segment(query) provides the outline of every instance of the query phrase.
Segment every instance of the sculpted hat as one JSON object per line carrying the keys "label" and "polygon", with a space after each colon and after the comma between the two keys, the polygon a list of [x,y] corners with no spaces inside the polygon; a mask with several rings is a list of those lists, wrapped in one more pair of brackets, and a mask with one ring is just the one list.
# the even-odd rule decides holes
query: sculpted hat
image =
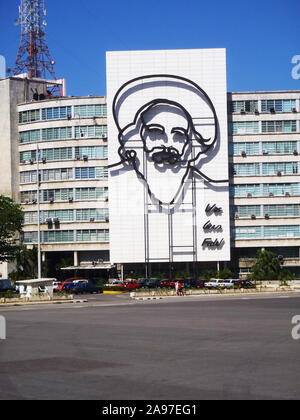
{"label": "sculpted hat", "polygon": [[181,76],[158,74],[160,75],[146,75],[130,80],[120,87],[115,95],[112,105],[113,117],[119,132],[136,123],[141,113],[155,101],[167,101],[178,104],[191,115],[196,130],[200,132],[204,138],[210,139],[207,145],[211,147],[215,144],[218,138],[219,131],[216,111],[213,104],[208,95],[201,87],[194,82]]}

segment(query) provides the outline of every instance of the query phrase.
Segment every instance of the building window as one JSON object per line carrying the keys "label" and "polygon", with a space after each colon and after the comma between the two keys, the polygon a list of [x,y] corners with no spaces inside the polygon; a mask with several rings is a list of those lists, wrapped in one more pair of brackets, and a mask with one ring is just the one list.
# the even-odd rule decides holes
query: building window
{"label": "building window", "polygon": [[20,143],[27,143],[36,142],[40,141],[41,137],[41,133],[40,130],[31,130],[29,131],[20,132],[19,134],[20,140]]}
{"label": "building window", "polygon": [[36,121],[40,121],[40,110],[38,109],[34,110],[27,111],[21,112],[19,112],[19,123],[27,123]]}
{"label": "building window", "polygon": [[83,158],[81,157],[86,156],[90,159],[107,159],[108,155],[108,153],[107,146],[88,146],[84,147],[75,147],[75,157]]}
{"label": "building window", "polygon": [[107,230],[78,230],[76,233],[76,237],[78,242],[108,242],[109,240],[109,231]]}
{"label": "building window", "polygon": [[76,221],[91,221],[92,218],[93,220],[94,221],[106,221],[108,217],[109,213],[107,208],[103,208],[105,209],[80,209],[76,210]]}
{"label": "building window", "polygon": [[99,104],[95,105],[84,105],[74,106],[74,117],[106,117],[107,115],[107,105],[105,104]]}
{"label": "building window", "polygon": [[295,132],[297,131],[297,127],[296,120],[293,120],[289,121],[262,121],[262,133],[288,133]]}
{"label": "building window", "polygon": [[52,128],[42,129],[42,139],[43,141],[56,140],[60,140],[71,139],[72,137],[72,127],[62,127],[58,128]]}
{"label": "building window", "polygon": [[258,163],[244,163],[242,164],[234,164],[233,167],[233,175],[240,176],[247,176],[245,175],[251,176],[260,175],[260,167]]}
{"label": "building window", "polygon": [[260,150],[259,143],[260,142],[239,142],[237,143],[231,143],[231,147],[230,148],[233,155],[241,155],[243,152],[247,154],[248,155],[259,155]]}
{"label": "building window", "polygon": [[74,242],[74,232],[73,230],[69,230],[63,231],[65,230],[61,231],[45,231],[41,233],[43,233],[42,240],[45,243],[51,243],[70,242]]}
{"label": "building window", "polygon": [[235,239],[250,239],[261,238],[262,234],[262,227],[260,226],[256,226],[252,227],[237,227],[233,229],[233,235]]}
{"label": "building window", "polygon": [[79,126],[75,127],[75,137],[78,138],[96,138],[107,137],[107,126],[105,125],[99,125],[97,126]]}
{"label": "building window", "polygon": [[28,171],[24,172],[21,172],[20,175],[20,183],[23,184],[32,183],[36,183],[37,181],[37,172],[35,171]]}
{"label": "building window", "polygon": [[299,226],[265,226],[264,229],[264,237],[267,238],[295,238],[299,237]]}
{"label": "building window", "polygon": [[43,170],[42,173],[42,181],[48,182],[49,181],[61,181],[73,179],[73,169],[71,168],[58,168],[60,169],[55,169]]}
{"label": "building window", "polygon": [[73,160],[73,151],[72,147],[64,147],[66,148],[62,148],[44,149],[42,151],[42,158],[44,158],[48,161]]}
{"label": "building window", "polygon": [[230,130],[231,134],[254,134],[259,133],[259,122],[235,122],[231,123],[231,128]]}
{"label": "building window", "polygon": [[234,197],[247,197],[248,195],[255,196],[259,196],[261,195],[260,184],[242,184],[240,185],[233,185],[231,188],[231,192]]}
{"label": "building window", "polygon": [[282,217],[295,216],[299,216],[299,204],[285,204],[283,205],[265,205],[263,206],[264,212],[264,214],[268,214],[271,217]]}
{"label": "building window", "polygon": [[95,188],[92,187],[88,188],[76,188],[75,197],[76,200],[82,201],[87,200],[106,199],[108,195],[108,189],[107,187],[99,188]]}
{"label": "building window", "polygon": [[262,166],[262,174],[265,175],[279,175],[279,174],[283,175],[287,175],[298,174],[298,163],[296,162],[284,162],[280,163],[263,163]]}
{"label": "building window", "polygon": [[261,206],[259,205],[247,205],[243,206],[235,206],[234,209],[234,214],[239,216],[240,217],[245,217],[247,218],[253,216],[253,215],[257,217],[261,216]]}
{"label": "building window", "polygon": [[276,112],[292,112],[293,109],[296,108],[296,100],[294,99],[292,100],[262,100],[261,107],[262,112],[270,112],[273,110]]}
{"label": "building window", "polygon": [[275,196],[289,195],[294,196],[299,195],[299,185],[298,183],[294,183],[286,184],[282,183],[284,184],[264,184],[263,187],[263,192],[264,196],[268,196],[271,194]]}
{"label": "building window", "polygon": [[68,115],[69,116],[71,117],[72,113],[72,109],[71,106],[67,106],[69,107],[61,107],[47,108],[43,108],[42,111],[42,119],[45,120],[62,119],[66,119]]}
{"label": "building window", "polygon": [[292,153],[297,150],[297,141],[278,142],[274,141],[272,142],[264,142],[262,143],[262,147],[263,153],[278,154],[283,154]]}
{"label": "building window", "polygon": [[234,113],[239,113],[243,112],[250,113],[254,113],[257,109],[258,111],[258,101],[252,101],[248,100],[246,101],[233,101],[231,104],[231,112]]}

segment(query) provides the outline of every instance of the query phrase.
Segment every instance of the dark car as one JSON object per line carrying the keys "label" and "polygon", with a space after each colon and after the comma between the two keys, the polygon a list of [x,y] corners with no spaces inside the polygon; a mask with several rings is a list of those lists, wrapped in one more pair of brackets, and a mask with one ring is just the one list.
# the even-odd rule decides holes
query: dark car
{"label": "dark car", "polygon": [[257,287],[251,282],[247,280],[238,280],[234,282],[234,287],[241,288],[253,288]]}
{"label": "dark car", "polygon": [[65,292],[69,292],[69,290],[75,286],[77,286],[73,283],[66,283],[62,286],[61,291]]}
{"label": "dark car", "polygon": [[0,292],[4,293],[9,292],[16,292],[16,288],[12,285],[10,280],[8,279],[0,279]]}
{"label": "dark car", "polygon": [[74,286],[68,289],[69,293],[76,294],[76,295],[81,294],[98,294],[103,293],[103,292],[102,288],[94,285],[90,283],[79,283],[81,284],[73,285]]}
{"label": "dark car", "polygon": [[185,286],[188,288],[195,288],[199,289],[200,288],[204,288],[205,282],[205,280],[200,280],[193,278],[186,278],[185,281]]}

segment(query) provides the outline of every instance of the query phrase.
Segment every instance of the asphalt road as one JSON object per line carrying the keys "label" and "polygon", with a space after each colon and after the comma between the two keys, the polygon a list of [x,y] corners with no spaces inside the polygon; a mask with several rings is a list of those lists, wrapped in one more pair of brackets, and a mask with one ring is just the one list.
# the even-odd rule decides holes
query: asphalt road
{"label": "asphalt road", "polygon": [[206,297],[178,298],[147,302],[133,302],[126,296],[97,296],[90,298],[87,304],[0,308],[0,314],[5,316],[7,321],[7,340],[0,341],[0,399],[32,399],[109,400],[232,399],[300,399],[300,341],[293,340],[291,334],[292,327],[291,320],[294,315],[300,315],[300,295],[283,294],[275,296],[231,298]]}

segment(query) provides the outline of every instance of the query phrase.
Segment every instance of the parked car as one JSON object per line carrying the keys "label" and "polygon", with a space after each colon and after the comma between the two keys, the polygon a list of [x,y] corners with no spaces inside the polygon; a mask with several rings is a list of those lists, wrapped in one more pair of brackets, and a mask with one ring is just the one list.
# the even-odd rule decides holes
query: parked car
{"label": "parked car", "polygon": [[78,295],[79,294],[94,294],[92,293],[98,294],[103,293],[103,292],[102,288],[94,285],[90,283],[80,283],[76,285],[73,285],[73,287],[70,287],[68,291],[70,293]]}
{"label": "parked car", "polygon": [[125,281],[123,284],[124,289],[127,291],[132,291],[136,289],[141,287],[140,283],[136,281]]}
{"label": "parked car", "polygon": [[124,282],[120,280],[114,280],[110,281],[111,282],[105,284],[106,287],[123,286],[124,284]]}
{"label": "parked car", "polygon": [[[71,282],[72,283],[65,283],[62,287],[61,291],[65,292],[69,292],[70,289],[77,285]],[[83,284],[81,283],[77,283],[79,284],[78,285]]]}
{"label": "parked car", "polygon": [[73,283],[84,280],[87,281],[89,281],[83,277],[72,277],[67,279],[66,278],[65,282],[73,282]]}
{"label": "parked car", "polygon": [[0,292],[2,292],[4,293],[9,291],[14,292],[16,292],[16,290],[14,286],[12,285],[10,280],[8,279],[2,279],[1,277],[0,282]]}
{"label": "parked car", "polygon": [[80,284],[87,283],[90,281],[86,279],[79,279],[77,280],[73,280],[73,284]]}
{"label": "parked car", "polygon": [[254,288],[256,287],[255,284],[247,280],[234,280],[234,286],[240,288]]}
{"label": "parked car", "polygon": [[190,288],[195,288],[199,289],[200,288],[204,288],[205,286],[205,280],[200,280],[192,278],[189,278],[185,279],[185,287]]}
{"label": "parked car", "polygon": [[171,279],[172,280],[168,279],[164,279],[159,282],[159,287],[162,288],[174,288],[175,286],[176,281]]}
{"label": "parked car", "polygon": [[56,291],[58,292],[62,291],[63,287],[67,284],[73,284],[73,282],[71,281],[65,281],[63,282],[57,286]]}
{"label": "parked car", "polygon": [[235,280],[229,280],[217,279],[219,280],[214,279],[216,280],[211,280],[205,283],[205,287],[209,288],[207,289],[224,288],[233,288],[235,284],[234,281]]}

